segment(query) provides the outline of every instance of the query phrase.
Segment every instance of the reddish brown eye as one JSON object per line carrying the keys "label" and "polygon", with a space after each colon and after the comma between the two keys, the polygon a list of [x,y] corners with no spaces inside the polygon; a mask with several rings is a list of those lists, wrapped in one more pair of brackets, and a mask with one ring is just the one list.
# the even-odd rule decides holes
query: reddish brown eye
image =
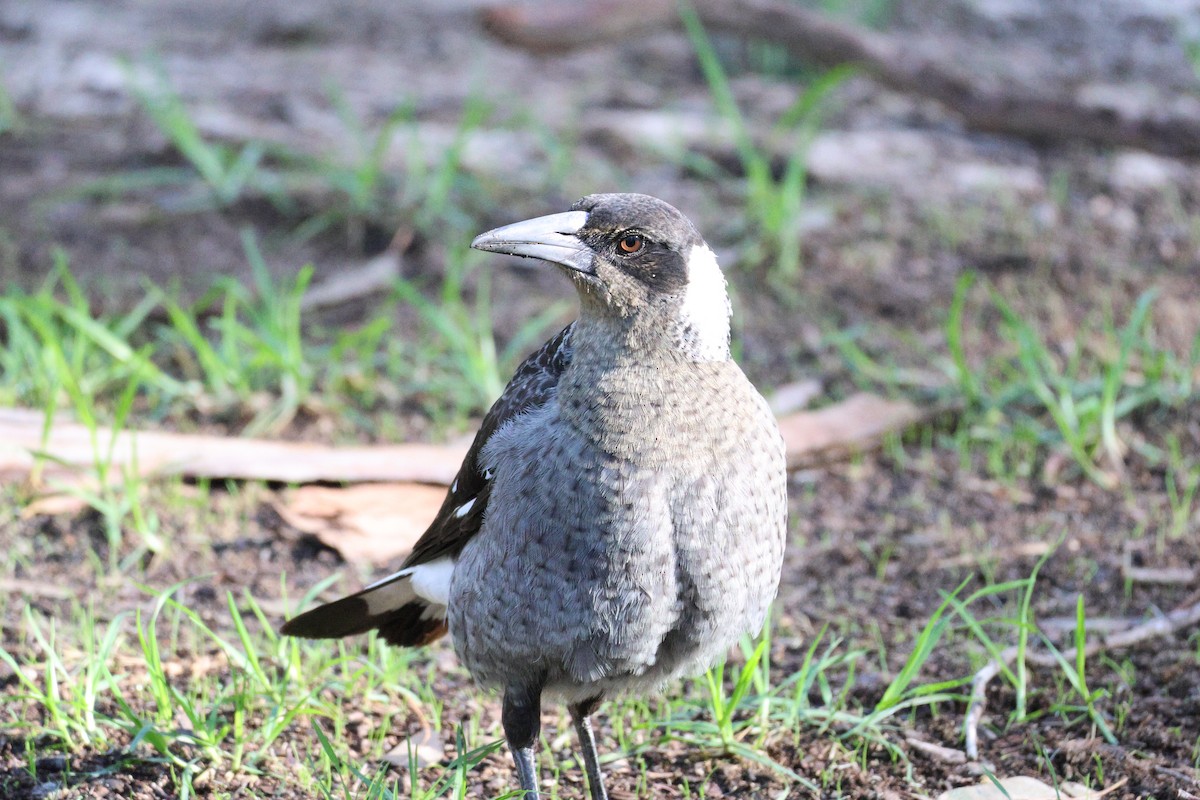
{"label": "reddish brown eye", "polygon": [[640,235],[632,234],[628,234],[621,238],[618,243],[619,250],[625,254],[634,254],[640,251],[644,245],[644,240]]}

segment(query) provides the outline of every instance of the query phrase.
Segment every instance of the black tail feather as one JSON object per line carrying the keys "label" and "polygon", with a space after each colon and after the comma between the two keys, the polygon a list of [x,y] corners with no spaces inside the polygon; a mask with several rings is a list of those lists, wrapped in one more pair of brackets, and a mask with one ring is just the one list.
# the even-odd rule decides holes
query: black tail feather
{"label": "black tail feather", "polygon": [[280,629],[284,635],[315,639],[339,638],[377,630],[385,641],[398,646],[416,646],[428,644],[444,635],[448,629],[443,616],[428,614],[429,605],[425,601],[416,600],[383,614],[369,615],[367,602],[358,594],[314,608],[287,621]]}

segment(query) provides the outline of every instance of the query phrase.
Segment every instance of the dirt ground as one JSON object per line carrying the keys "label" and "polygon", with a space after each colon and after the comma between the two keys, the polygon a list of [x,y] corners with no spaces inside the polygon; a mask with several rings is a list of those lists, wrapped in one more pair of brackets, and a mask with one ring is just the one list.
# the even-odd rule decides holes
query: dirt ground
{"label": "dirt ground", "polygon": [[[295,220],[258,196],[218,209],[177,211],[180,188],[81,198],[72,188],[122,170],[182,162],[119,85],[121,56],[154,57],[209,134],[233,143],[260,135],[312,153],[352,146],[325,89],[335,83],[367,125],[378,124],[398,95],[414,101],[417,137],[444,143],[472,91],[486,92],[495,115],[473,135],[466,162],[474,192],[457,198],[478,228],[554,210],[589,190],[630,189],[659,195],[687,210],[729,266],[745,253],[737,174],[714,179],[655,149],[634,147],[620,120],[653,138],[694,118],[721,127],[686,40],[666,32],[630,45],[539,60],[493,43],[474,24],[475,3],[418,3],[409,13],[367,1],[343,17],[316,3],[212,4],[202,12],[186,2],[16,3],[0,8],[1,71],[23,125],[0,135],[0,281],[35,286],[60,246],[100,309],[128,308],[149,282],[198,296],[216,274],[246,275],[239,230],[248,223],[263,231],[268,264],[281,275],[311,261],[322,279],[380,252],[411,210],[400,204],[371,220],[357,241],[330,231],[302,243],[287,236]],[[789,292],[773,289],[761,268],[730,269],[741,361],[764,390],[818,375],[829,398],[844,397],[864,381],[828,341],[832,331],[860,331],[859,346],[898,367],[936,376],[945,352],[944,318],[960,274],[972,268],[1066,355],[1079,332],[1107,315],[1124,320],[1142,292],[1155,289],[1154,330],[1162,345],[1186,356],[1200,326],[1200,164],[1141,152],[1005,139],[964,131],[947,111],[854,77],[813,145],[801,270]],[[944,418],[875,453],[791,476],[792,535],[777,610],[772,669],[781,677],[798,670],[813,639],[827,624],[846,649],[865,648],[875,672],[856,675],[854,700],[869,709],[905,661],[914,637],[955,585],[1024,579],[1051,545],[1033,600],[1038,620],[1072,619],[1080,595],[1090,618],[1147,618],[1197,600],[1198,583],[1131,581],[1129,568],[1200,570],[1200,521],[1194,509],[1180,536],[1165,536],[1170,505],[1164,469],[1138,448],[1174,436],[1185,459],[1200,460],[1200,411],[1143,410],[1120,424],[1130,451],[1120,487],[1104,490],[1048,454],[1029,475],[998,480],[981,454],[963,457],[948,444],[956,421]],[[1008,724],[1014,693],[999,680],[989,693],[978,762],[959,763],[910,745],[910,739],[961,748],[963,702],[895,719],[887,734],[905,758],[878,746],[849,749],[817,727],[770,745],[769,755],[808,778],[837,765],[827,797],[918,798],[978,782],[983,771],[1117,785],[1116,797],[1200,797],[1200,631],[1193,629],[1088,661],[1088,685],[1110,689],[1105,712],[1121,720],[1117,745],[1104,743],[1085,715],[1052,708],[1062,684],[1055,670],[1033,668],[1029,720]],[[269,506],[273,487],[245,487],[236,493],[215,489],[203,508],[174,504],[162,521],[174,546],[146,562],[139,583],[160,588],[201,574],[178,594],[206,623],[228,627],[225,591],[244,589],[281,614],[280,574],[294,597],[344,564],[335,552],[289,528]],[[0,493],[0,544],[13,553],[14,578],[52,588],[4,605],[3,645],[20,646],[25,604],[48,615],[90,602],[102,621],[145,602],[138,588],[102,579],[86,553],[107,549],[97,516],[19,518],[15,491]],[[0,794],[11,799],[176,797],[170,767],[120,750],[37,756],[41,742],[0,732]],[[711,777],[705,797],[808,797],[763,767],[702,755],[670,742],[609,768],[612,797],[684,797],[679,780]],[[492,285],[498,337],[510,338],[532,310],[568,296],[553,275],[504,266]],[[793,86],[745,67],[733,83],[751,121],[765,129],[794,97]],[[302,798],[311,794],[280,776],[213,775],[200,796]],[[961,679],[983,663],[981,648],[954,633],[921,672],[922,681]],[[447,741],[457,718],[496,719],[499,705],[454,676],[441,685]],[[968,307],[967,348],[980,363],[1001,348],[985,289],[976,287]],[[510,758],[501,750],[469,775],[471,792],[492,797],[511,786]],[[404,263],[409,278],[435,277],[444,266],[438,243],[424,230]],[[380,412],[406,416],[401,428],[427,432],[424,412],[399,403]],[[552,170],[555,138],[573,142],[569,169]],[[313,735],[304,724],[286,732],[279,751]],[[582,776],[567,773],[563,796],[583,796]],[[925,4],[906,3],[896,19],[913,25]],[[320,438],[322,428],[298,424],[283,435]],[[615,748],[612,725],[600,719],[601,750]],[[17,680],[0,665],[0,692],[16,693]],[[566,729],[565,713],[546,710],[545,726]],[[382,717],[362,708],[360,739]],[[432,663],[453,658],[444,641],[426,655]],[[1014,594],[980,613],[1013,613]],[[318,191],[300,202],[317,208],[330,197]],[[387,735],[399,744],[414,719]]]}
{"label": "dirt ground", "polygon": [[[797,477],[792,498],[796,531],[788,553],[773,652],[774,671],[783,677],[798,669],[812,640],[826,623],[846,640],[843,647],[886,651],[876,673],[857,676],[854,700],[868,708],[876,702],[945,592],[987,564],[995,581],[1027,577],[1049,530],[1066,537],[1044,567],[1035,600],[1039,620],[1073,617],[1076,595],[1083,594],[1090,617],[1136,617],[1185,602],[1196,587],[1127,585],[1121,567],[1130,550],[1137,563],[1196,569],[1200,564],[1193,539],[1173,541],[1160,551],[1151,546],[1113,547],[1120,532],[1136,525],[1145,508],[1086,484],[1000,486],[961,466],[954,455],[934,452],[903,463],[882,455]],[[1009,726],[1005,721],[1014,699],[1009,688],[991,690],[982,743],[983,764],[1000,776],[1031,775],[1095,783],[1098,775],[1122,797],[1186,797],[1195,786],[1195,747],[1200,738],[1200,663],[1194,631],[1092,661],[1090,685],[1111,688],[1110,708],[1123,716],[1118,745],[1105,744],[1082,716],[1047,713],[1057,689],[1054,670],[1033,670],[1032,721]],[[143,582],[157,587],[198,576],[178,597],[210,624],[228,625],[224,592],[247,590],[270,610],[285,571],[293,588],[304,587],[343,565],[334,553],[288,530],[259,496],[237,500],[216,495],[214,504],[244,504],[245,520],[186,532],[194,521],[175,513],[169,523],[197,543],[149,564]],[[961,744],[962,704],[951,704],[933,716],[926,710],[900,720],[890,737],[909,753],[900,761],[878,746],[861,751],[839,745],[816,727],[768,749],[773,758],[812,778],[832,764],[838,765],[838,780],[825,797],[917,797],[979,781],[980,763],[951,763],[904,746],[909,737],[954,748]],[[169,769],[120,752],[48,755],[38,760],[39,783],[29,776],[27,748],[38,743],[0,736],[0,782],[10,798],[43,798],[42,783],[64,771],[71,789],[54,797],[174,797]],[[645,797],[639,775],[654,776],[651,797],[683,797],[676,781],[715,775],[707,796],[753,797],[808,796],[764,769],[725,758],[702,758],[676,742],[641,752],[635,765],[618,762],[608,770],[613,797]],[[133,586],[99,585],[82,539],[97,537],[97,521],[86,516],[72,520],[45,518],[5,528],[16,533],[13,543],[36,567],[36,581],[53,586],[83,586],[106,618],[145,602]],[[446,700],[445,725],[470,714],[494,723],[499,705],[475,695],[461,677],[439,679],[438,692]],[[229,796],[308,797],[308,791],[275,776],[254,780],[241,776],[212,782]],[[979,663],[979,648],[943,646],[921,673],[928,680],[961,677]],[[470,776],[473,789],[489,797],[506,790],[512,777],[507,754],[492,756]],[[308,727],[291,729],[275,749],[307,749]],[[1154,498],[1160,480],[1149,474],[1136,477],[1137,496]],[[34,597],[29,601],[43,614],[66,608],[66,600]],[[568,728],[562,709],[546,710],[545,723],[550,730]],[[600,722],[601,748],[615,747],[608,722]],[[428,656],[437,663],[453,657],[443,641]],[[397,745],[414,723],[411,718],[387,737]],[[359,736],[379,724],[366,712]],[[17,632],[6,625],[6,646],[16,645]]]}

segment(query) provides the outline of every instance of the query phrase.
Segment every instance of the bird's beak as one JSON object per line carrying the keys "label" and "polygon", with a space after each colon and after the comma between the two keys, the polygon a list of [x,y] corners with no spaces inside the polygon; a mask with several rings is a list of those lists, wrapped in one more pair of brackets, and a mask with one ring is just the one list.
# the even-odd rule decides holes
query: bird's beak
{"label": "bird's beak", "polygon": [[593,252],[576,234],[587,223],[588,213],[581,211],[571,211],[531,219],[497,228],[477,236],[470,247],[481,250],[544,260],[587,274],[593,274]]}

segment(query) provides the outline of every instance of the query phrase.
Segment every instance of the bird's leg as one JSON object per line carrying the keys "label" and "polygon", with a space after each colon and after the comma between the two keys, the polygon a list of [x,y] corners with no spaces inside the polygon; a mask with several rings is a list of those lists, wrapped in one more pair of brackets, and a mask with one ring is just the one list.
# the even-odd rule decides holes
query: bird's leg
{"label": "bird's leg", "polygon": [[540,708],[542,685],[540,680],[531,684],[517,684],[508,686],[504,694],[502,710],[502,726],[516,766],[520,786],[526,800],[537,800],[539,796],[534,753],[534,747],[538,739],[540,730]]}
{"label": "bird's leg", "polygon": [[581,745],[592,800],[608,800],[599,764],[593,729],[590,720],[590,716],[600,704],[602,698],[598,696],[569,707],[572,718]]}

